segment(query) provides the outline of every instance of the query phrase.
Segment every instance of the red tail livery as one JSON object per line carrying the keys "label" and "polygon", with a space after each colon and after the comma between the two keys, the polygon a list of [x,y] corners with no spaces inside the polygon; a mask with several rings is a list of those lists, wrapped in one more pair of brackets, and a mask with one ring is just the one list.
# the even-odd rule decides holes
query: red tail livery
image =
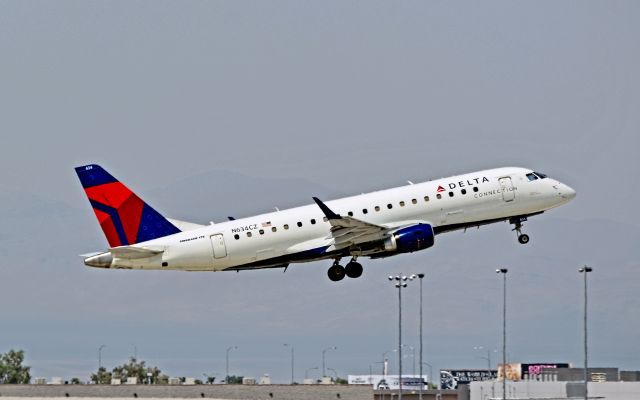
{"label": "red tail livery", "polygon": [[98,165],[93,164],[75,168],[77,174],[110,246],[115,247],[134,244],[166,236],[180,232],[181,231],[159,213],[147,204],[123,184]]}

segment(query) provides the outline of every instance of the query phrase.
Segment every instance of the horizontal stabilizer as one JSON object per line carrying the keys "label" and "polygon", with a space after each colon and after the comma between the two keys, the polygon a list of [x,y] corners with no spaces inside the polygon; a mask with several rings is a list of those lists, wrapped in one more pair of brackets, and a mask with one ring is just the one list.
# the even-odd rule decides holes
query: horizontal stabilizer
{"label": "horizontal stabilizer", "polygon": [[119,247],[112,248],[108,250],[115,258],[136,259],[146,258],[154,256],[160,254],[164,252],[164,250],[156,250],[147,248],[128,246],[121,246]]}

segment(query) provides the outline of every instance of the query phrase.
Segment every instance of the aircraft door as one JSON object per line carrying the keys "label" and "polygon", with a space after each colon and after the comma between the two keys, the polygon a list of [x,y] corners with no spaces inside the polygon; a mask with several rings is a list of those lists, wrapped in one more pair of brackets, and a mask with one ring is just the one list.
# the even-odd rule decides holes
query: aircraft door
{"label": "aircraft door", "polygon": [[499,179],[500,186],[502,193],[503,200],[506,202],[510,202],[514,200],[515,198],[515,192],[513,186],[512,181],[510,177],[504,177]]}
{"label": "aircraft door", "polygon": [[212,246],[213,254],[214,258],[217,259],[223,258],[227,256],[227,252],[223,234],[217,234],[215,235],[211,235],[210,238]]}

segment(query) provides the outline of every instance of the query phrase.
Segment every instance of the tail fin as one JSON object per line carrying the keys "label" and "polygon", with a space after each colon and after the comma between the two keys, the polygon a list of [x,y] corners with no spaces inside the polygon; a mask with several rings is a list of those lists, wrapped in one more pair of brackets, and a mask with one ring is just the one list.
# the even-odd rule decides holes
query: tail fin
{"label": "tail fin", "polygon": [[94,164],[75,168],[77,174],[104,233],[111,247],[130,245],[166,236],[180,232],[180,230],[100,166]]}

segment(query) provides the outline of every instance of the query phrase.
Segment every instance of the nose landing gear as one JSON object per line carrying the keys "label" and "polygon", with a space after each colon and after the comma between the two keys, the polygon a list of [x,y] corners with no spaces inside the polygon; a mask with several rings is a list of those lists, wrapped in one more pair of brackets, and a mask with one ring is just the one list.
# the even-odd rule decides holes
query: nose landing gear
{"label": "nose landing gear", "polygon": [[357,257],[353,257],[345,267],[339,264],[340,258],[337,258],[329,269],[327,273],[330,280],[335,282],[342,280],[346,276],[350,278],[357,278],[361,276],[363,271],[363,267],[360,263],[356,262]]}
{"label": "nose landing gear", "polygon": [[529,235],[525,234],[521,233],[522,223],[528,219],[525,217],[513,217],[508,221],[515,226],[513,230],[516,231],[517,235],[518,241],[521,244],[526,244],[530,241]]}

